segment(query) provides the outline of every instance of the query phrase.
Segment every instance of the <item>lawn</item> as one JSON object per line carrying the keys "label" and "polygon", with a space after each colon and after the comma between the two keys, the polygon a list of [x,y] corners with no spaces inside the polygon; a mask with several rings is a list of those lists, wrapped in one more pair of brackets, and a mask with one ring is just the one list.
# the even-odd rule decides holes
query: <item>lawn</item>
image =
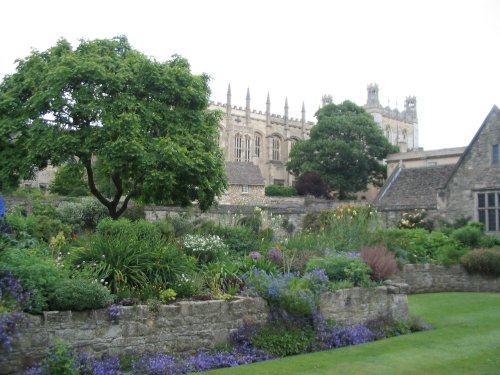
{"label": "lawn", "polygon": [[435,374],[500,374],[500,293],[435,293],[409,296],[410,313],[433,325],[434,330],[407,335],[356,346],[275,360],[243,366],[212,371],[207,373],[214,374],[262,374],[312,374],[316,375],[327,374],[420,374],[430,375]]}

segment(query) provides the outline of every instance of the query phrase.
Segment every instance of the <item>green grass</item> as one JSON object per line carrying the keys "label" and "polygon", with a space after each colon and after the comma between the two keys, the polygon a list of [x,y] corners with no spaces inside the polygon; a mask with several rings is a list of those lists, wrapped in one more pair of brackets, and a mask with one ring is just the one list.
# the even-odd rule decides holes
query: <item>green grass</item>
{"label": "green grass", "polygon": [[274,374],[312,374],[317,375],[330,374],[419,374],[431,375],[438,374],[500,374],[500,293],[439,293],[408,296],[411,315],[420,316],[424,321],[433,325],[435,330],[401,336],[357,346],[297,356],[232,368],[211,371],[210,374],[257,374],[261,375]]}

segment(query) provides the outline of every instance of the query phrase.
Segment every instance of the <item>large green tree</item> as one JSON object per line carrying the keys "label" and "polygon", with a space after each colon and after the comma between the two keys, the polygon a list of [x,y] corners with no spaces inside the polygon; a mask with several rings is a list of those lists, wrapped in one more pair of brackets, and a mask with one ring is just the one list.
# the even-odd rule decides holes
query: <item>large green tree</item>
{"label": "large green tree", "polygon": [[386,167],[380,162],[389,152],[396,152],[397,148],[391,145],[384,136],[382,131],[374,121],[373,117],[362,108],[349,101],[338,104],[329,104],[319,109],[316,114],[318,122],[311,130],[310,139],[297,142],[290,152],[290,160],[286,168],[294,175],[299,176],[307,172],[316,172],[332,191],[337,191],[340,197],[344,198],[349,193],[365,190],[369,183],[380,184],[386,173]]}
{"label": "large green tree", "polygon": [[[217,130],[220,113],[208,111],[209,98],[208,75],[192,75],[188,61],[176,55],[168,62],[158,62],[133,49],[124,36],[111,39],[83,41],[74,50],[66,40],[61,40],[53,47],[44,52],[33,51],[27,58],[18,61],[16,73],[5,77],[0,87],[0,182],[13,183],[32,176],[35,168],[41,169],[50,164],[57,166],[74,159],[85,168],[90,191],[108,210],[111,217],[117,218],[124,212],[131,198],[147,203],[188,205],[197,200],[201,209],[207,209],[226,187],[223,156],[217,145]],[[114,194],[109,198],[96,187],[94,165],[97,159],[100,164],[100,170],[114,186]]]}

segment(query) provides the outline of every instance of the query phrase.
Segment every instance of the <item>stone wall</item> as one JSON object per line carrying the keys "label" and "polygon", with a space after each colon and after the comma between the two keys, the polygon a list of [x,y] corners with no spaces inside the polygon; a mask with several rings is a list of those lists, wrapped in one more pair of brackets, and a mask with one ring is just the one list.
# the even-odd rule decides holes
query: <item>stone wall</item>
{"label": "stone wall", "polygon": [[[12,353],[0,352],[0,374],[13,374],[41,359],[53,339],[57,337],[64,340],[79,350],[98,355],[108,354],[113,356],[128,353],[140,353],[148,351],[161,352],[178,352],[187,353],[199,350],[208,350],[227,341],[231,332],[242,326],[244,322],[263,323],[267,320],[268,307],[265,301],[259,298],[240,298],[230,301],[181,301],[160,307],[158,311],[151,311],[148,306],[122,307],[123,315],[114,322],[110,321],[107,309],[96,310],[83,312],[57,311],[46,312],[41,316],[28,315],[30,323],[28,327],[22,329],[19,336],[14,341]],[[355,288],[324,295],[321,304],[320,310],[325,318],[351,324],[361,323],[383,315],[405,320],[408,312],[405,286],[396,284],[382,287],[365,289]]]}
{"label": "stone wall", "polygon": [[404,283],[409,285],[408,293],[456,292],[500,292],[500,278],[496,278],[480,275],[467,273],[460,265],[446,266],[426,264],[416,264],[414,265],[405,265],[403,269],[391,280]]}

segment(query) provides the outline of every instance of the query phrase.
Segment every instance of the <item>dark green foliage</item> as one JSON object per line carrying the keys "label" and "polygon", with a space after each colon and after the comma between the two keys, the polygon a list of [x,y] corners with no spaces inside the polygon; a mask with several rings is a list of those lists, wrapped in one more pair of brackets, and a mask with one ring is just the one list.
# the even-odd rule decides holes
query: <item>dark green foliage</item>
{"label": "dark green foliage", "polygon": [[273,196],[290,197],[298,195],[297,190],[293,187],[284,186],[278,185],[269,185],[265,187],[265,195],[268,196]]}
{"label": "dark green foliage", "polygon": [[328,197],[329,192],[328,187],[324,182],[319,174],[315,172],[305,172],[300,175],[295,185],[295,189],[296,189],[299,195],[311,195],[317,198],[324,198]]}
{"label": "dark green foliage", "polygon": [[12,231],[16,236],[19,234],[24,233],[30,236],[49,242],[50,238],[56,236],[59,232],[63,232],[66,237],[69,237],[72,231],[70,226],[65,224],[60,220],[45,216],[31,215],[27,217],[20,215],[13,214],[11,215],[7,215],[7,221]]}
{"label": "dark green foliage", "polygon": [[316,112],[318,122],[311,130],[310,139],[298,142],[291,150],[287,170],[297,177],[306,172],[316,172],[328,186],[331,191],[337,191],[340,198],[344,198],[350,193],[365,190],[369,182],[379,186],[386,174],[386,167],[380,162],[389,152],[396,152],[396,148],[389,143],[379,126],[375,122],[372,116],[362,108],[349,101],[346,101],[338,105],[332,104],[325,105]]}
{"label": "dark green foliage", "polygon": [[75,162],[70,162],[61,166],[56,170],[54,179],[50,185],[50,192],[53,194],[57,194],[65,196],[84,196],[89,195],[89,189],[85,179],[86,179],[85,170],[82,164]]}
{"label": "dark green foliage", "polygon": [[52,219],[58,219],[57,215],[56,208],[54,205],[49,202],[46,202],[37,201],[33,202],[32,210],[32,214],[36,216],[44,216],[48,217]]}
{"label": "dark green foliage", "polygon": [[91,270],[95,273],[96,278],[105,280],[113,293],[125,288],[139,290],[150,284],[165,289],[171,286],[180,274],[188,274],[193,270],[194,260],[183,253],[173,244],[163,237],[158,227],[153,223],[141,219],[135,223],[123,218],[118,220],[103,219],[98,225],[96,235],[88,237],[88,243],[83,248],[75,249],[72,254],[71,260],[74,266],[87,267],[93,263],[97,265]]}
{"label": "dark green foliage", "polygon": [[253,340],[253,346],[275,356],[280,357],[305,353],[311,350],[311,348],[315,335],[314,330],[310,327],[288,327],[281,325],[272,324],[267,326],[260,330]]}
{"label": "dark green foliage", "polygon": [[370,237],[370,244],[385,244],[391,251],[395,253],[397,259],[406,263],[445,263],[449,264],[451,260],[456,258],[458,251],[463,251],[460,243],[439,231],[434,231],[430,233],[423,229],[396,229],[385,229],[377,231]]}
{"label": "dark green foliage", "polygon": [[230,253],[248,254],[250,251],[258,250],[260,245],[262,242],[258,240],[257,234],[247,227],[241,226],[230,227],[228,226],[218,226],[212,229],[212,234],[217,235],[229,246]]}
{"label": "dark green foliage", "polygon": [[18,250],[14,249],[10,249],[1,253],[0,260],[0,272],[12,272],[16,277],[20,279],[24,289],[33,292],[30,303],[32,307],[30,311],[34,313],[40,313],[49,307],[48,302],[50,297],[55,291],[59,282],[68,278],[68,274],[64,268],[58,267],[54,261],[46,256],[39,255],[33,251],[28,251],[24,249]]}
{"label": "dark green foliage", "polygon": [[476,226],[468,224],[468,225],[457,229],[452,232],[451,237],[459,242],[464,246],[471,248],[478,247],[480,243],[483,232],[481,229]]}
{"label": "dark green foliage", "polygon": [[79,278],[72,279],[66,279],[58,282],[54,291],[50,296],[49,307],[52,310],[63,310],[82,311],[92,309],[97,309],[105,307],[112,303],[113,299],[108,288],[97,282],[89,279]]}
{"label": "dark green foliage", "polygon": [[480,242],[478,247],[483,248],[489,248],[493,247],[498,246],[500,247],[500,235],[483,235],[480,240]]}
{"label": "dark green foliage", "polygon": [[500,276],[500,248],[494,248],[490,249],[477,249],[473,250],[465,255],[461,259],[461,263],[468,272],[472,273],[476,273],[496,277]]}
{"label": "dark green foliage", "polygon": [[355,286],[363,286],[369,284],[371,271],[370,267],[358,258],[345,255],[332,255],[324,257],[313,257],[309,259],[306,266],[306,270],[309,271],[316,269],[324,269],[330,281],[338,281],[345,280],[353,282]]}
{"label": "dark green foliage", "polygon": [[[44,52],[34,50],[24,59],[18,59],[15,73],[4,78],[0,85],[0,181],[9,185],[33,176],[36,168],[43,169],[50,163],[55,167],[74,159],[86,170],[88,189],[115,219],[121,216],[132,198],[143,203],[190,205],[195,200],[202,210],[207,210],[227,186],[222,152],[216,143],[220,113],[208,110],[210,92],[208,74],[193,75],[187,59],[177,56],[166,62],[156,61],[133,49],[124,35],[112,39],[82,40],[75,49],[64,38]],[[96,182],[97,173],[99,180],[109,182],[113,189],[101,188]],[[94,162],[99,165],[96,172]]]}

